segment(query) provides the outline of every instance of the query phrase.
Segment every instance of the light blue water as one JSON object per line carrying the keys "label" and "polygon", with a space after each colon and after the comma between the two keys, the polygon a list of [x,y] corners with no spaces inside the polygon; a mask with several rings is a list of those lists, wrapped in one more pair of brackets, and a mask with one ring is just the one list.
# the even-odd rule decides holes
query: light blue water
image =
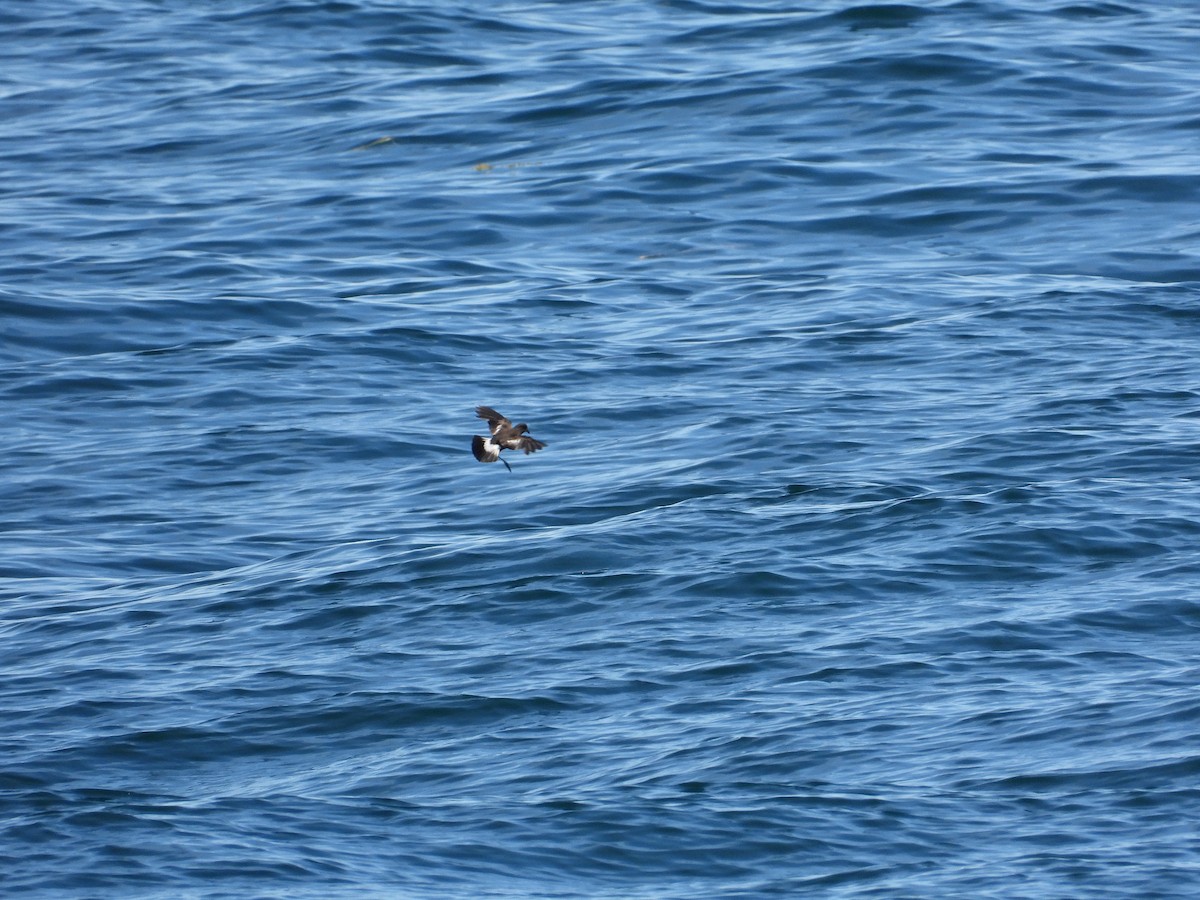
{"label": "light blue water", "polygon": [[[51,2],[0,10],[0,453],[0,886],[7,897],[854,897],[1191,897],[1200,886],[1200,642],[1200,373],[1200,177],[1197,173],[1200,11],[1189,3],[494,3]],[[496,406],[549,445],[506,469],[471,458],[476,404]]]}

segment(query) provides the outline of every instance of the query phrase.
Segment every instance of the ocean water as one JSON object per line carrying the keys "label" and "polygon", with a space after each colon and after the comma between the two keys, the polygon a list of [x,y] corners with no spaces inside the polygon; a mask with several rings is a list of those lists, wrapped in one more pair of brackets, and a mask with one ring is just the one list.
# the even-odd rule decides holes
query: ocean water
{"label": "ocean water", "polygon": [[[982,0],[894,3],[643,0],[531,2],[51,0],[4,5],[0,89],[0,891],[5,897],[318,898],[1188,898],[1200,892],[1200,66],[1200,8],[1190,2]],[[493,405],[549,445],[504,467],[472,458],[476,404]]]}

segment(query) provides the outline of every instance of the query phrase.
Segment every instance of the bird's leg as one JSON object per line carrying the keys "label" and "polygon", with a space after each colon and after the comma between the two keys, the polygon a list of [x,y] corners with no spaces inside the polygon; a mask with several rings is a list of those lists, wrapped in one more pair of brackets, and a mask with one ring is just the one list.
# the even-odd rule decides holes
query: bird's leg
{"label": "bird's leg", "polygon": [[509,472],[512,472],[511,467],[503,457],[498,455],[499,460],[505,465]]}

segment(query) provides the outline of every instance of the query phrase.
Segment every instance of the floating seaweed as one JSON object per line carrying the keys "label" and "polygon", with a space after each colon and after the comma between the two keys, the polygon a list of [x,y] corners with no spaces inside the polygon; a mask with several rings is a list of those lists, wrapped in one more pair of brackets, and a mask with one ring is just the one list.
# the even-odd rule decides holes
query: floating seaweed
{"label": "floating seaweed", "polygon": [[351,148],[352,151],[356,151],[368,149],[379,146],[389,144],[396,143],[396,139],[391,136],[383,136]]}

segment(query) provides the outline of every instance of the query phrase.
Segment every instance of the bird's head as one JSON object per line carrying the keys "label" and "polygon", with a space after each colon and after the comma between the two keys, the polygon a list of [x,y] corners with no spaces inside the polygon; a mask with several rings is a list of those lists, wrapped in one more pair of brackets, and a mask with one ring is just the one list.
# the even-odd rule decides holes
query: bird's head
{"label": "bird's head", "polygon": [[515,426],[515,431],[519,434],[525,433],[529,431],[527,424],[523,423],[520,423]]}

